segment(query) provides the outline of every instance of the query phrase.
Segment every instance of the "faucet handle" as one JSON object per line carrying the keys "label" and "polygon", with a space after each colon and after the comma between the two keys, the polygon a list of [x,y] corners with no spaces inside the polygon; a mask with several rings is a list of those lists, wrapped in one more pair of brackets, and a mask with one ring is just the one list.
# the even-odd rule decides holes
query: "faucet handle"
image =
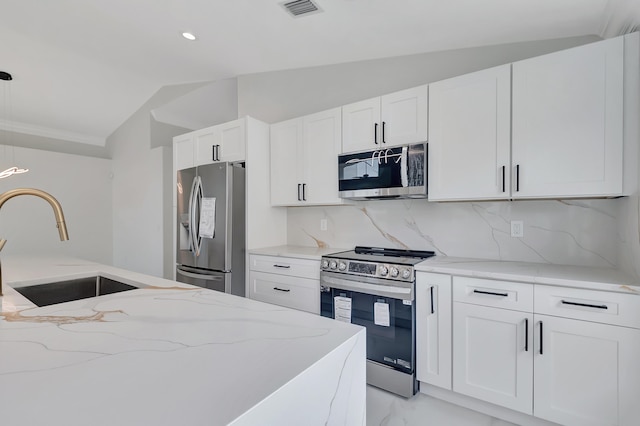
{"label": "faucet handle", "polygon": [[1,251],[7,241],[7,240],[4,239],[0,239],[0,251]]}

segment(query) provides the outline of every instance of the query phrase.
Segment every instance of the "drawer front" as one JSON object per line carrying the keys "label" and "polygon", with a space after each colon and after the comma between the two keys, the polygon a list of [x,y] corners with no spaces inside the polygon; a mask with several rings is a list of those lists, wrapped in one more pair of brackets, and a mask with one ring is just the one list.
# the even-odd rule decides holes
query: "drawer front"
{"label": "drawer front", "polygon": [[533,284],[463,277],[453,277],[453,301],[527,312],[533,312]]}
{"label": "drawer front", "polygon": [[249,297],[252,299],[287,307],[305,311],[317,314],[320,312],[320,289],[319,280],[305,278],[285,276],[281,275],[252,271],[250,273],[250,286]]}
{"label": "drawer front", "polygon": [[289,276],[293,276],[314,279],[319,279],[320,275],[320,261],[277,256],[250,255],[250,270],[255,271],[264,272]]}
{"label": "drawer front", "polygon": [[542,285],[535,285],[535,312],[561,317],[597,322],[607,324],[626,326],[640,329],[640,296],[628,294]]}

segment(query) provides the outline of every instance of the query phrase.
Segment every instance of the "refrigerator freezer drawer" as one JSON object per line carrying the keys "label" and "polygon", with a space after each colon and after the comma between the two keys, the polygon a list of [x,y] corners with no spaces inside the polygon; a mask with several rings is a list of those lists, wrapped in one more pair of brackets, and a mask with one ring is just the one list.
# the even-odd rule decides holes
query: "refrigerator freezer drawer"
{"label": "refrigerator freezer drawer", "polygon": [[226,273],[210,271],[205,274],[185,270],[178,267],[176,270],[176,277],[177,281],[217,291],[229,293],[231,292],[231,273]]}

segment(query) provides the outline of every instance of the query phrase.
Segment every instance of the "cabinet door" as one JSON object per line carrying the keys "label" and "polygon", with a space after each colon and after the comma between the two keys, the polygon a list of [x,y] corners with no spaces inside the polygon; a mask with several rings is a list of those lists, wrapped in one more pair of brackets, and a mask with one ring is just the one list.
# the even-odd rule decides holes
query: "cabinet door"
{"label": "cabinet door", "polygon": [[246,145],[245,128],[245,119],[241,119],[216,126],[216,130],[219,132],[218,143],[220,146],[219,161],[232,162],[245,160]]}
{"label": "cabinet door", "polygon": [[451,276],[418,272],[416,276],[416,374],[419,381],[451,390],[452,386],[451,319]]}
{"label": "cabinet door", "polygon": [[333,204],[342,203],[338,195],[338,162],[337,157],[340,151],[341,143],[341,112],[340,107],[327,111],[303,117],[303,151],[304,155],[302,163],[304,166],[302,182],[304,186],[303,191],[303,200],[308,203],[325,204]]}
{"label": "cabinet door", "polygon": [[[565,425],[586,426],[619,425],[623,426],[637,425],[640,414],[638,399],[640,392],[640,365],[637,358],[640,353],[640,330],[536,314],[535,383],[535,416]],[[542,338],[540,334],[540,324],[542,324]]]}
{"label": "cabinet door", "polygon": [[174,171],[181,170],[187,168],[194,167],[195,163],[195,150],[194,146],[193,133],[188,133],[173,138],[173,153]]}
{"label": "cabinet door", "polygon": [[513,109],[512,162],[514,177],[513,198],[594,196],[617,195],[622,194],[623,114],[623,38],[619,37],[518,62],[513,64]]}
{"label": "cabinet door", "polygon": [[531,415],[533,408],[533,349],[531,343],[532,338],[533,314],[455,302],[453,308],[453,390],[460,393]]}
{"label": "cabinet door", "polygon": [[510,104],[511,65],[505,65],[430,84],[429,91],[429,200],[455,200],[506,199],[510,198],[510,145],[511,115]]}
{"label": "cabinet door", "polygon": [[249,297],[252,299],[318,314],[320,313],[320,287],[319,280],[250,271],[250,284]]}
{"label": "cabinet door", "polygon": [[270,133],[271,175],[271,201],[272,205],[295,205],[301,203],[301,179],[299,179],[299,172],[302,167],[301,163],[302,159],[302,131],[303,119],[294,119],[271,125]]}
{"label": "cabinet door", "polygon": [[428,85],[423,85],[418,87],[405,90],[386,95],[381,97],[381,120],[379,128],[379,136],[382,146],[396,145],[423,142],[427,141],[428,109]]}
{"label": "cabinet door", "polygon": [[342,152],[344,153],[370,149],[372,150],[377,149],[381,146],[381,141],[378,134],[378,128],[380,125],[380,97],[370,99],[351,104],[342,107]]}
{"label": "cabinet door", "polygon": [[210,164],[216,161],[215,147],[219,144],[219,135],[215,126],[196,131],[194,134],[194,143],[196,151],[196,165],[201,165]]}

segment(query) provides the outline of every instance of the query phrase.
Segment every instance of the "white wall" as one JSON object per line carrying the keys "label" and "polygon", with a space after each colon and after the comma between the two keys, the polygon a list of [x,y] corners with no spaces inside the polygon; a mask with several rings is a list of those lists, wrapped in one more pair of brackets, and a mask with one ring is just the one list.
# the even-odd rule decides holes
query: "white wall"
{"label": "white wall", "polygon": [[1,254],[29,254],[68,255],[108,264],[112,264],[112,227],[111,160],[26,148],[4,146],[0,145],[0,171],[14,165],[30,169],[27,173],[0,180],[0,192],[21,187],[34,187],[50,193],[61,203],[66,220],[70,241],[60,242],[53,211],[47,202],[39,198],[31,196],[21,196],[8,200],[0,211],[0,237],[9,240]]}
{"label": "white wall", "polygon": [[238,116],[248,115],[268,123],[273,123],[340,106],[345,104],[490,67],[599,40],[595,35],[560,39],[507,44],[420,54],[332,65],[238,76]]}
{"label": "white wall", "polygon": [[168,181],[167,174],[171,174],[170,148],[166,145],[152,148],[151,133],[151,110],[202,86],[202,82],[195,84],[164,87],[159,91],[107,139],[107,145],[113,161],[113,264],[118,267],[155,276],[162,276],[171,268],[167,264],[167,228],[171,223],[171,208],[170,189],[165,188]]}

